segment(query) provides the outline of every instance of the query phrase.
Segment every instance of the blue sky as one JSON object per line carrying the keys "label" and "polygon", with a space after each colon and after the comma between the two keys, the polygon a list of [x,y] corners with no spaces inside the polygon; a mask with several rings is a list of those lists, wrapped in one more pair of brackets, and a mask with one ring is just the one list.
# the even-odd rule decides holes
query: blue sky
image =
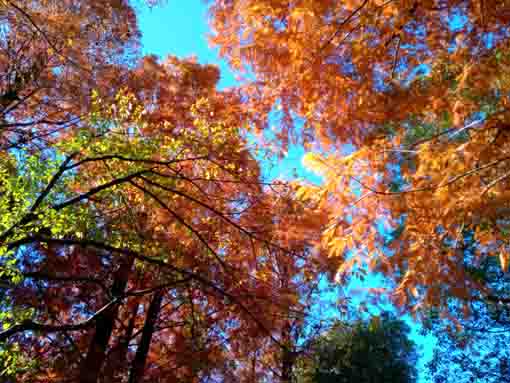
{"label": "blue sky", "polygon": [[144,7],[139,7],[139,23],[142,33],[143,54],[155,54],[162,57],[171,54],[182,58],[195,56],[201,64],[215,64],[219,66],[221,73],[219,88],[234,86],[236,82],[233,73],[225,61],[218,59],[217,51],[208,46],[207,36],[209,29],[207,23],[207,11],[203,1],[199,0],[188,0],[182,1],[168,0],[166,5],[152,8]]}
{"label": "blue sky", "polygon": [[[217,51],[208,46],[207,36],[209,29],[207,23],[207,11],[203,1],[199,0],[168,0],[166,5],[150,9],[146,7],[139,7],[139,23],[142,33],[143,54],[155,54],[163,58],[169,54],[177,56],[181,58],[195,56],[198,61],[203,64],[215,64],[219,66],[221,74],[219,89],[236,85],[235,77],[225,61],[218,59]],[[270,178],[279,177],[290,178],[295,173],[300,177],[317,182],[318,178],[307,171],[301,165],[301,159],[304,153],[303,149],[299,147],[292,147],[286,157],[275,166],[266,165],[266,176]],[[430,357],[434,341],[432,337],[424,338],[418,334],[419,326],[414,323],[412,338],[419,346],[419,350],[423,355],[418,364],[419,370]],[[420,383],[425,383],[425,379],[421,376]]]}

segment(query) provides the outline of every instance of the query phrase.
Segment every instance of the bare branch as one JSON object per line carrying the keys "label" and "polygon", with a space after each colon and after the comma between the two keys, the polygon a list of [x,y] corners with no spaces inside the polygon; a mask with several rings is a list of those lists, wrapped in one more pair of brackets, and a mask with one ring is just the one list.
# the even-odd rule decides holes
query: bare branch
{"label": "bare branch", "polygon": [[0,332],[0,342],[4,342],[10,337],[18,333],[28,331],[55,332],[64,332],[81,330],[92,326],[97,318],[103,313],[119,302],[121,298],[115,298],[96,312],[89,318],[85,321],[74,324],[62,325],[53,325],[34,322],[30,320],[26,320],[20,323],[15,325],[4,331]]}

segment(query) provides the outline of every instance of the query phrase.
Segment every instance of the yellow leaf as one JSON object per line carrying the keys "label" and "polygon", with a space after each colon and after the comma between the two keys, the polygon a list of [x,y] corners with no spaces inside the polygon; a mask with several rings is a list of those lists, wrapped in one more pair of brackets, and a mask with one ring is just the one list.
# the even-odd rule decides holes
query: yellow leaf
{"label": "yellow leaf", "polygon": [[504,250],[502,250],[499,254],[499,259],[502,271],[507,272],[509,264],[508,263],[508,253]]}

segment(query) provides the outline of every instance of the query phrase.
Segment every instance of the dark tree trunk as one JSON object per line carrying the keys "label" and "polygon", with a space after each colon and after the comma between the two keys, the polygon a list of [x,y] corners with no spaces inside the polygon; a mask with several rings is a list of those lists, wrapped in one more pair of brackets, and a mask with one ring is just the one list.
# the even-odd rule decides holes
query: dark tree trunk
{"label": "dark tree trunk", "polygon": [[158,319],[161,307],[161,303],[164,295],[163,290],[159,290],[154,295],[151,301],[147,312],[140,342],[134,359],[132,365],[129,378],[129,383],[138,383],[142,381],[147,357],[155,327],[155,325]]}
{"label": "dark tree trunk", "polygon": [[111,382],[115,382],[115,375],[124,373],[127,371],[128,349],[131,338],[132,339],[135,327],[139,303],[139,299],[135,298],[128,305],[128,310],[127,314],[129,319],[126,330],[119,342],[109,354],[106,361],[107,365],[104,369],[105,383]]}
{"label": "dark tree trunk", "polygon": [[292,381],[292,372],[294,361],[294,356],[291,350],[284,350],[283,352],[282,363],[281,382],[284,383],[291,383]]}
{"label": "dark tree trunk", "polygon": [[[91,341],[87,354],[80,367],[80,383],[96,383],[106,356],[106,352],[114,326],[115,320],[118,314],[119,306],[115,305],[98,317],[96,321],[95,333]],[[130,257],[123,262],[115,273],[111,293],[113,297],[120,297],[125,291],[134,259]]]}
{"label": "dark tree trunk", "polygon": [[293,367],[295,360],[295,355],[292,348],[291,330],[291,326],[288,321],[284,326],[282,333],[282,339],[283,343],[281,365],[281,383],[292,383],[292,373]]}

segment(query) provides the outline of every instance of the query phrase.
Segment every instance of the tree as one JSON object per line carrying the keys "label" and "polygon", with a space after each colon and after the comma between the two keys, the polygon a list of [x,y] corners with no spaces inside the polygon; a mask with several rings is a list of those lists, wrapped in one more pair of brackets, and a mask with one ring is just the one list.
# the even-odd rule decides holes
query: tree
{"label": "tree", "polygon": [[[393,300],[414,314],[435,306],[448,315],[450,298],[459,299],[465,306],[464,315],[468,314],[469,302],[474,299],[491,299],[490,287],[472,277],[465,268],[496,255],[505,271],[508,265],[508,162],[507,141],[509,84],[506,68],[509,62],[508,14],[501,3],[488,1],[395,2],[373,1],[251,1],[211,1],[212,22],[215,30],[212,40],[235,67],[252,70],[255,79],[245,85],[244,91],[257,113],[252,124],[263,129],[269,112],[274,106],[283,131],[276,138],[285,144],[289,131],[315,151],[305,158],[306,164],[324,177],[323,186],[305,185],[299,194],[312,205],[311,210],[321,209],[329,214],[330,222],[323,234],[323,245],[329,249],[329,261],[337,264],[337,281],[360,265],[394,279]],[[474,233],[477,246],[470,260],[462,250],[465,231]],[[293,121],[304,122],[303,134],[299,137]]]}
{"label": "tree", "polygon": [[[294,201],[295,190],[284,184],[264,182],[241,129],[250,113],[242,108],[243,98],[235,91],[218,92],[215,87],[219,74],[216,68],[170,57],[162,63],[153,57],[136,60],[138,32],[132,8],[125,2],[34,2],[22,5],[10,0],[0,3],[5,22],[3,95],[2,172],[0,246],[2,285],[2,355],[11,365],[3,371],[29,381],[134,382],[157,379],[195,381],[217,378],[251,380],[246,368],[248,359],[255,374],[269,375],[261,366],[279,362],[270,358],[272,349],[284,354],[280,377],[284,380],[290,366],[290,325],[299,328],[305,304],[299,299],[308,282],[325,266],[318,259],[317,234],[289,228],[293,221],[308,229],[324,224],[324,215],[302,215],[302,207]],[[18,361],[32,361],[37,363],[18,369]]]}
{"label": "tree", "polygon": [[338,322],[330,329],[312,341],[307,358],[302,358],[300,367],[297,371],[297,382],[305,382],[323,383],[330,382],[416,382],[416,373],[415,364],[417,356],[414,349],[414,343],[408,339],[409,328],[403,322],[385,314],[381,317],[374,317],[370,320],[358,320],[348,323]]}
{"label": "tree", "polygon": [[[137,57],[138,33],[133,8],[125,1],[34,1],[26,3],[0,0],[0,65],[5,75],[0,78],[0,252],[1,302],[0,362],[5,373],[33,382],[247,381],[277,379],[288,383],[307,334],[311,297],[323,274],[340,282],[365,267],[394,279],[393,301],[413,314],[438,310],[457,325],[479,309],[505,316],[509,297],[502,281],[482,276],[483,266],[496,255],[502,271],[508,268],[508,75],[508,13],[503,2],[458,0],[435,2],[229,0],[211,2],[214,41],[235,67],[248,69],[255,77],[241,89],[217,91],[218,68],[176,58]],[[288,139],[300,141],[314,152],[306,155],[305,164],[323,176],[324,185],[264,181],[244,127],[266,129],[269,121],[281,123],[272,136],[283,153]]]}
{"label": "tree", "polygon": [[[497,326],[489,327],[485,323],[484,328],[490,327],[485,332],[479,332],[469,326],[470,322],[464,324],[469,328],[459,332],[449,332],[444,331],[438,332],[438,342],[431,360],[427,365],[427,372],[431,381],[435,383],[443,383],[453,381],[461,383],[468,382],[482,381],[490,383],[494,382],[508,382],[509,364],[508,343],[508,329]],[[482,323],[482,319],[477,323]]]}
{"label": "tree", "polygon": [[[508,303],[503,298],[508,296],[508,284],[506,274],[501,268],[498,259],[492,257],[484,260],[480,265],[468,267],[469,273],[490,286],[493,295],[491,299],[470,301],[469,308],[471,312],[471,316],[459,320],[459,329],[452,328],[449,322],[437,316],[437,312],[431,311],[425,323],[427,328],[437,339],[432,360],[428,364],[428,373],[431,381],[436,383],[447,382],[454,380],[460,382],[469,382],[482,380],[486,382],[507,382],[509,378],[509,351],[507,345],[510,327]],[[452,312],[461,312],[464,307],[455,300],[451,300],[450,307]],[[462,318],[461,314],[456,315]]]}
{"label": "tree", "polygon": [[44,0],[29,2],[6,0],[0,3],[0,18],[2,24],[0,50],[0,66],[2,74],[0,81],[0,143],[2,151],[30,146],[32,150],[42,147],[57,136],[73,130],[89,111],[91,90],[100,89],[104,97],[113,97],[124,83],[126,70],[138,57],[140,32],[137,25],[134,10],[126,1],[86,1],[68,0],[64,1]]}
{"label": "tree", "polygon": [[[10,194],[16,195],[16,209],[7,207],[2,231],[3,257],[14,260],[12,283],[7,286],[5,310],[22,308],[24,314],[4,319],[0,340],[20,348],[23,357],[39,362],[22,376],[32,381],[139,381],[155,379],[198,381],[221,376],[227,381],[243,371],[243,358],[264,346],[284,347],[280,329],[291,316],[296,317],[302,309],[298,287],[301,272],[313,277],[322,264],[315,262],[314,237],[288,231],[289,222],[302,220],[295,217],[300,206],[293,203],[291,190],[284,184],[269,184],[260,180],[260,170],[238,129],[244,118],[235,92],[216,92],[217,69],[171,58],[161,64],[149,56],[130,75],[127,89],[119,91],[112,106],[93,93],[91,111],[81,127],[57,140],[40,153],[21,152],[32,167],[28,173],[15,173],[20,165],[14,163],[12,181],[6,185],[4,206],[9,205]],[[43,156],[55,158],[48,168]]]}

